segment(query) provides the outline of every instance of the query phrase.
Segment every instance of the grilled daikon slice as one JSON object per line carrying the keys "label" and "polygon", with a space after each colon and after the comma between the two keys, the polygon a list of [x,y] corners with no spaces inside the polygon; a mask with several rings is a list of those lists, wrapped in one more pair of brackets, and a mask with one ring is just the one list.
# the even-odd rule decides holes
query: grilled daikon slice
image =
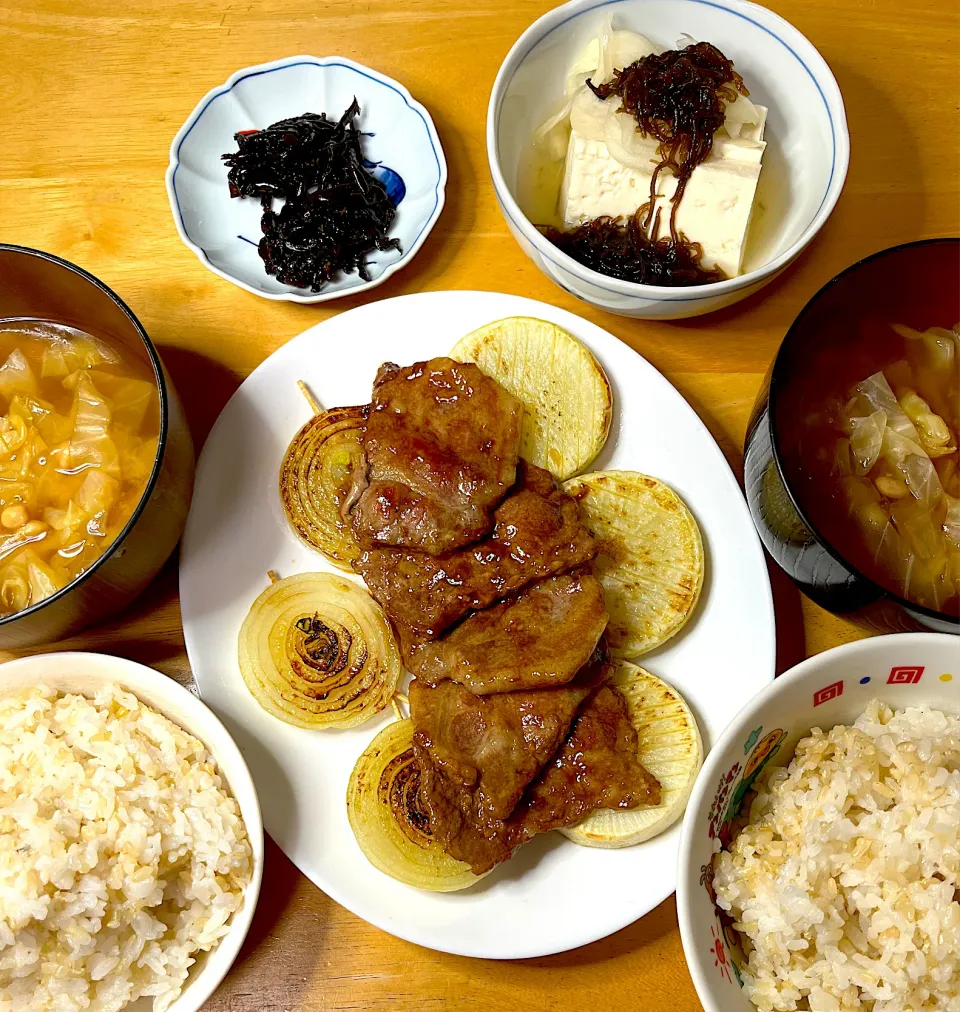
{"label": "grilled daikon slice", "polygon": [[702,739],[695,719],[688,706],[676,690],[659,678],[630,662],[622,662],[609,680],[626,698],[631,722],[638,733],[638,760],[661,783],[661,802],[657,807],[626,810],[598,809],[577,825],[562,829],[562,833],[577,844],[600,848],[623,848],[648,840],[666,830],[682,816],[703,760]]}
{"label": "grilled daikon slice", "polygon": [[490,323],[461,339],[450,353],[458,361],[472,362],[522,402],[525,410],[521,432],[520,455],[562,480],[580,472],[597,456],[606,441],[612,421],[613,397],[610,384],[601,366],[587,347],[562,328],[543,320],[526,317],[510,317]]}
{"label": "grilled daikon slice", "polygon": [[594,564],[594,574],[604,587],[606,607],[610,617],[606,636],[613,656],[632,660],[662,644],[682,628],[697,605],[704,577],[704,549],[696,520],[677,494],[663,482],[631,470],[595,472],[564,482],[564,490],[579,501],[582,520],[599,543],[600,552]]}

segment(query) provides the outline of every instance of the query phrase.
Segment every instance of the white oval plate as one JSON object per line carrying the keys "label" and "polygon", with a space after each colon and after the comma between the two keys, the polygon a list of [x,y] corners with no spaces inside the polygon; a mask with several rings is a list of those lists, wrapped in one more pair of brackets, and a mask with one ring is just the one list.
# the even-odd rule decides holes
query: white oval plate
{"label": "white oval plate", "polygon": [[775,636],[771,592],[762,550],[739,487],[717,444],[690,406],[650,364],[606,331],[566,311],[524,298],[487,292],[432,292],[364,305],[317,325],[284,345],[251,374],[226,406],[209,437],[198,464],[195,493],[182,548],[180,591],[186,644],[200,693],[233,732],[257,781],[266,829],[296,865],[333,899],[380,928],[427,947],[476,957],[514,958],[544,955],[583,945],[616,931],[652,910],[675,890],[680,825],[640,847],[611,851],[580,848],[554,832],[537,838],[470,890],[445,894],[422,892],[392,880],[370,865],[356,844],[346,816],[345,789],[355,761],[379,729],[394,717],[388,712],[354,730],[313,732],[290,727],[262,711],[244,687],[237,661],[237,637],[243,619],[273,569],[281,575],[330,569],[321,556],[301,544],[286,524],[277,490],[279,464],[290,440],[311,413],[296,385],[302,378],[325,407],[367,403],[376,369],[385,360],[406,364],[448,352],[460,337],[484,323],[515,314],[541,317],[565,327],[592,349],[613,383],[616,405],[610,440],[596,466],[639,470],[668,481],[687,502],[701,525],[707,558],[706,579],[696,614],[680,635],[642,662],[677,687],[692,705],[708,747],[749,698],[773,679]]}
{"label": "white oval plate", "polygon": [[[443,207],[447,170],[444,154],[430,114],[399,82],[344,57],[296,56],[240,70],[202,99],[173,139],[165,183],[178,234],[210,270],[246,290],[269,299],[316,303],[365,291],[381,283],[412,260],[434,226]],[[222,154],[236,149],[235,132],[263,127],[310,110],[337,119],[356,97],[360,105],[359,127],[365,134],[363,154],[378,165],[372,172],[385,182],[390,193],[402,191],[388,236],[400,239],[401,251],[371,251],[368,262],[369,282],[355,273],[341,273],[318,293],[285,285],[266,273],[257,247],[262,235],[260,200],[230,197]]]}

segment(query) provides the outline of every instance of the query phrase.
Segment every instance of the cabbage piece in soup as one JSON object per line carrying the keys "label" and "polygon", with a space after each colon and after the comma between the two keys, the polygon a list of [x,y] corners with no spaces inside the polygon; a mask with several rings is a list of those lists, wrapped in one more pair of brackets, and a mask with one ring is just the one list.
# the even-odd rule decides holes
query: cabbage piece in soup
{"label": "cabbage piece in soup", "polygon": [[830,396],[820,410],[807,417],[802,450],[811,482],[804,494],[802,504],[819,530],[871,579],[911,601],[947,615],[960,615],[960,458],[957,451],[960,426],[960,324],[950,330],[935,327],[922,332],[901,325],[893,328],[902,341],[899,357],[845,391]]}
{"label": "cabbage piece in soup", "polygon": [[0,320],[0,616],[15,613],[59,591],[100,558],[131,518],[144,493],[155,463],[159,431],[159,396],[154,376],[146,362],[87,333],[52,322]]}

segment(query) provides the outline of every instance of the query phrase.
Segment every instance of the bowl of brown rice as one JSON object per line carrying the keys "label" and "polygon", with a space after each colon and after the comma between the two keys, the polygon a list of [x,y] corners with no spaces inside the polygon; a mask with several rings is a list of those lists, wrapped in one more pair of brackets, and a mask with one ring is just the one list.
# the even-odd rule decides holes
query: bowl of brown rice
{"label": "bowl of brown rice", "polygon": [[786,672],[755,697],[731,723],[707,757],[687,809],[681,839],[677,908],[686,960],[705,1012],[928,1012],[960,1012],[960,639],[945,633],[908,633],[873,637],[820,653]]}
{"label": "bowl of brown rice", "polygon": [[257,795],[245,761],[225,727],[202,702],[170,678],[132,661],[105,655],[67,652],[32,656],[0,665],[0,1007],[14,1012],[198,1012],[229,970],[247,933],[259,893],[263,862],[263,831]]}

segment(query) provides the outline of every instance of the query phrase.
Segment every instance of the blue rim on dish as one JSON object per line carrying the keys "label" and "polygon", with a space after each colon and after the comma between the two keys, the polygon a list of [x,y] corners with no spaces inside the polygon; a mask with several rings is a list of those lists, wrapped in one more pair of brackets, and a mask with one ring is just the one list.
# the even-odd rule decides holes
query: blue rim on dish
{"label": "blue rim on dish", "polygon": [[[728,281],[740,281],[753,275],[751,284],[770,278],[789,265],[804,248],[807,232],[819,230],[826,219],[820,220],[825,205],[830,197],[835,178],[840,168],[840,185],[832,201],[835,206],[849,165],[849,140],[839,149],[837,128],[826,96],[819,80],[795,48],[769,27],[743,11],[711,0],[689,0],[694,3],[723,11],[754,25],[780,43],[810,77],[823,103],[830,129],[831,149],[831,167],[823,198],[809,225],[790,248],[756,270]],[[611,287],[607,284],[611,279],[582,265],[557,248],[554,257],[535,246],[536,253],[554,267],[577,276],[584,271],[589,277],[581,279],[609,295],[618,296],[642,295],[647,292],[659,302],[696,302],[715,298],[724,292],[717,289],[726,282],[697,286],[704,293],[690,296],[676,296],[674,288],[620,282],[629,288]],[[529,45],[516,62],[515,73],[531,53],[557,30],[572,21],[606,7],[619,4],[624,0],[600,0],[592,5],[576,11],[556,23]],[[761,11],[798,35],[813,51],[837,90],[834,98],[845,118],[845,110],[839,89],[826,63],[810,42],[779,15],[748,0],[742,0],[736,5],[750,11]],[[487,131],[488,146],[499,152],[499,136],[500,118],[506,94],[501,94],[497,106],[488,110]],[[526,219],[522,214],[518,217],[498,195],[498,203],[504,216],[523,235]],[[527,29],[506,57],[494,85],[496,90],[504,68],[525,36],[543,20],[550,18],[556,10],[542,16]],[[515,206],[516,200],[504,184],[504,189]]]}
{"label": "blue rim on dish", "polygon": [[[171,143],[169,163],[165,179],[176,228],[182,240],[211,271],[241,288],[268,299],[301,303],[315,303],[360,293],[381,284],[413,259],[435,224],[444,206],[447,169],[445,157],[433,120],[424,106],[415,100],[406,88],[398,82],[344,57],[316,57],[301,55],[245,68],[234,73],[226,82],[207,93],[194,109]],[[398,94],[409,109],[419,117],[424,126],[437,173],[433,206],[415,238],[398,259],[387,264],[380,275],[368,281],[358,280],[357,284],[339,290],[314,292],[290,288],[286,291],[270,292],[255,288],[213,263],[204,248],[190,237],[185,223],[176,182],[182,146],[211,104],[229,93],[243,81],[301,65],[342,68],[383,86]],[[254,244],[252,240],[238,235],[238,239]]]}

